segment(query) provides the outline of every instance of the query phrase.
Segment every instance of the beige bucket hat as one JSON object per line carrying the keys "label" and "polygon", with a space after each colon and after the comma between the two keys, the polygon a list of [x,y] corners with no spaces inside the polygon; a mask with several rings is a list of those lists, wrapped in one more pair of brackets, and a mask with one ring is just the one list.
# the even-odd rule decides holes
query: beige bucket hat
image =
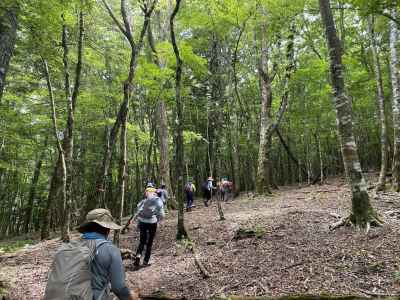
{"label": "beige bucket hat", "polygon": [[95,209],[90,211],[87,215],[86,218],[85,223],[78,227],[78,231],[82,231],[89,223],[96,223],[101,226],[105,228],[116,230],[118,230],[122,228],[121,226],[117,225],[114,221],[112,216],[109,210],[101,208],[97,209]]}

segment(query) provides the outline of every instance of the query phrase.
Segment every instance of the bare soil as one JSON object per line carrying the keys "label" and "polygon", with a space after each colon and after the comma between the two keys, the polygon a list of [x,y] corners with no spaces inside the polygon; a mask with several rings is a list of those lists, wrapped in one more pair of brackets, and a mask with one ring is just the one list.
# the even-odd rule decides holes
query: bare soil
{"label": "bare soil", "polygon": [[[184,243],[176,243],[176,212],[170,212],[167,218],[159,228],[153,248],[152,265],[135,271],[130,260],[125,260],[129,287],[139,287],[142,294],[165,293],[169,295],[191,299],[204,299],[221,295],[260,295],[277,296],[293,294],[319,294],[372,296],[400,294],[400,246],[400,194],[385,192],[371,197],[372,204],[384,219],[385,225],[380,228],[373,228],[366,234],[347,227],[342,227],[330,232],[329,225],[337,221],[337,215],[346,216],[349,212],[351,204],[348,186],[342,180],[334,179],[323,185],[283,187],[270,197],[255,197],[250,194],[244,194],[234,200],[223,204],[226,221],[219,221],[216,205],[206,208],[200,199],[196,200],[197,207],[191,212],[185,214],[185,223],[198,255],[211,277],[205,280],[195,263],[193,254]],[[8,281],[10,300],[41,299],[46,283],[47,273],[55,251],[60,244],[58,240],[50,240],[14,253],[0,256],[0,282]],[[133,227],[128,233],[122,236],[121,247],[135,250],[138,242],[138,231]],[[256,231],[256,237],[235,239],[235,235],[239,228]]]}

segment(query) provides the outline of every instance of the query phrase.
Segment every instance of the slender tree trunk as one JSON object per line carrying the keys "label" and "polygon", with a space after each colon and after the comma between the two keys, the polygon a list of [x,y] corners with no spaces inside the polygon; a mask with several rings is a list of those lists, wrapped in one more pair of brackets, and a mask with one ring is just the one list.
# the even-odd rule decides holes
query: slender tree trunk
{"label": "slender tree trunk", "polygon": [[336,111],[338,130],[339,136],[341,143],[341,150],[345,169],[352,193],[352,213],[349,220],[359,228],[369,228],[371,223],[381,223],[377,215],[370,203],[367,191],[367,185],[363,176],[355,142],[352,125],[352,107],[351,102],[345,91],[342,62],[342,51],[340,42],[337,36],[335,25],[330,6],[330,0],[319,0],[321,16],[326,33],[327,44],[329,52],[331,77],[334,97],[334,103]]}
{"label": "slender tree trunk", "polygon": [[376,189],[377,191],[384,190],[386,182],[386,177],[388,157],[388,150],[387,152],[388,145],[387,128],[386,123],[387,125],[385,110],[385,100],[383,88],[382,75],[380,63],[379,55],[376,43],[376,39],[374,29],[373,18],[371,15],[368,19],[368,29],[371,39],[371,45],[374,68],[374,72],[375,76],[377,93],[377,101],[379,112],[380,133],[381,149],[381,166],[379,180]]}
{"label": "slender tree trunk", "polygon": [[126,0],[121,0],[121,13],[123,20],[123,24],[117,19],[106,0],[102,0],[105,7],[117,27],[126,38],[130,45],[131,51],[130,57],[129,70],[127,78],[123,85],[123,100],[120,106],[116,119],[110,132],[109,138],[104,150],[102,163],[99,174],[96,181],[96,189],[90,196],[87,201],[85,210],[88,211],[97,205],[104,206],[105,204],[106,184],[108,171],[112,154],[112,150],[116,142],[118,133],[123,121],[126,117],[129,105],[137,64],[137,59],[143,45],[143,41],[150,21],[150,18],[156,4],[157,0],[151,1],[150,5],[146,4],[141,7],[144,17],[144,22],[140,34],[139,41],[135,43],[132,31],[131,26],[126,9]]}
{"label": "slender tree trunk", "polygon": [[36,162],[34,171],[29,192],[28,203],[25,210],[24,227],[24,232],[28,234],[32,218],[34,202],[36,195],[37,183],[38,183],[41,171],[42,163],[45,156],[45,153],[48,141],[48,137],[46,137],[44,143],[43,151],[41,153],[39,157]]}
{"label": "slender tree trunk", "polygon": [[184,197],[183,193],[184,179],[184,155],[183,132],[183,117],[182,113],[183,109],[183,104],[181,98],[181,90],[182,62],[176,41],[174,29],[174,19],[178,12],[180,7],[181,0],[176,0],[176,4],[170,17],[170,31],[171,41],[176,59],[176,67],[175,80],[176,84],[175,88],[176,106],[176,133],[175,131],[176,139],[176,167],[177,185],[176,192],[178,203],[178,210],[177,237],[178,240],[188,238],[184,223]]}
{"label": "slender tree trunk", "polygon": [[[272,94],[271,81],[268,69],[268,56],[267,28],[266,21],[263,20],[261,24],[261,36],[260,59],[258,68],[260,88],[261,90],[261,102],[260,125],[260,129],[259,133],[260,137],[259,145],[258,160],[256,183],[256,192],[259,194],[271,194],[268,169],[268,138],[267,134],[268,126],[271,121],[270,110],[271,112],[272,98]],[[267,17],[263,16],[264,19]]]}
{"label": "slender tree trunk", "polygon": [[[54,201],[58,196],[61,190],[62,196],[60,199],[62,206],[61,237],[63,241],[68,242],[69,240],[70,215],[72,184],[72,168],[73,146],[74,114],[79,93],[82,67],[83,53],[84,23],[84,18],[82,10],[79,16],[79,36],[77,53],[78,59],[75,70],[75,78],[73,90],[71,95],[69,75],[68,44],[67,27],[63,24],[62,33],[62,44],[64,52],[63,58],[64,70],[64,82],[65,94],[67,102],[67,124],[63,134],[63,140],[58,147],[59,155],[52,176],[50,188],[46,205],[42,227],[41,238],[45,239],[49,237],[49,227],[51,215],[50,209],[53,205]],[[49,93],[52,103],[54,100],[49,70],[46,61],[44,61],[45,73]],[[58,139],[58,130],[55,133]],[[64,172],[66,177],[64,181]],[[53,114],[55,118],[55,110]]]}
{"label": "slender tree trunk", "polygon": [[49,71],[47,61],[43,60],[45,74],[49,96],[51,107],[51,115],[53,126],[53,131],[58,151],[58,159],[52,176],[50,188],[44,216],[44,221],[42,227],[41,235],[41,239],[46,239],[50,236],[49,227],[50,222],[52,214],[50,212],[51,207],[57,195],[61,194],[61,203],[65,203],[66,199],[67,170],[64,150],[58,133],[57,120],[55,106],[54,101],[53,90]]}
{"label": "slender tree trunk", "polygon": [[[394,140],[393,138],[394,144],[393,164],[392,169],[393,187],[396,192],[400,192],[400,90],[399,67],[399,61],[397,49],[398,39],[399,38],[398,31],[398,26],[396,22],[390,20],[389,24],[390,28],[390,69],[391,73],[392,93],[392,105]],[[391,13],[393,18],[397,18],[397,10],[398,9],[394,8]]]}
{"label": "slender tree trunk", "polygon": [[[126,185],[126,181],[127,173],[126,175],[127,163],[127,142],[126,140],[127,136],[126,131],[127,121],[127,117],[123,120],[121,128],[120,145],[120,155],[121,155],[119,167],[119,173],[118,180],[119,186],[117,204],[118,209],[119,207],[118,218],[119,224],[122,224],[122,220],[124,211],[125,193]],[[120,236],[120,232],[118,229],[114,234],[114,243],[119,247]]]}
{"label": "slender tree trunk", "polygon": [[4,8],[0,7],[0,105],[4,89],[6,82],[6,76],[9,66],[11,58],[13,54],[16,41],[18,21],[17,17],[17,13],[18,9],[17,4],[13,3],[9,8]]}

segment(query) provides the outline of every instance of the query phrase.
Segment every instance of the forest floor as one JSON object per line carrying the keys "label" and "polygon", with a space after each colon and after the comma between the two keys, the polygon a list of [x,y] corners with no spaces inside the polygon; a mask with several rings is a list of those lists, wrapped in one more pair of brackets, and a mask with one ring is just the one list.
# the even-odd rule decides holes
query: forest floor
{"label": "forest floor", "polygon": [[[195,262],[193,253],[183,244],[175,243],[176,225],[176,212],[171,212],[159,228],[153,248],[152,266],[134,271],[130,260],[126,260],[127,278],[130,288],[139,287],[142,294],[165,293],[169,295],[191,299],[203,299],[219,295],[266,295],[273,296],[293,294],[319,294],[372,296],[400,294],[400,199],[397,193],[383,192],[372,198],[372,203],[384,219],[385,225],[380,228],[372,228],[367,235],[352,228],[342,227],[330,232],[329,225],[337,221],[336,215],[347,216],[351,204],[348,186],[341,179],[330,179],[324,185],[281,187],[272,197],[255,197],[249,194],[244,194],[234,200],[223,204],[226,221],[219,221],[215,201],[211,207],[205,208],[200,198],[196,200],[197,207],[191,212],[185,214],[186,229],[194,243],[198,256],[210,274],[210,278],[204,279]],[[47,273],[55,251],[60,244],[58,240],[50,240],[26,248],[15,253],[0,255],[0,281],[8,280],[10,300],[42,299]],[[132,228],[128,233],[122,236],[121,247],[135,249],[138,242],[138,231]],[[246,238],[235,238],[239,228],[253,230],[257,236]]]}

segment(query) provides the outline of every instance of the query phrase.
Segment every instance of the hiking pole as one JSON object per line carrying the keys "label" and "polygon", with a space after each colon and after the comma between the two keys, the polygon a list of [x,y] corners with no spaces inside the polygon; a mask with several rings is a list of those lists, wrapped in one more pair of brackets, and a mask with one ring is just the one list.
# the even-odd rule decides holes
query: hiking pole
{"label": "hiking pole", "polygon": [[122,235],[123,234],[127,231],[129,226],[132,222],[132,220],[135,220],[137,218],[138,214],[137,212],[136,214],[134,214],[129,218],[127,222],[121,230]]}

